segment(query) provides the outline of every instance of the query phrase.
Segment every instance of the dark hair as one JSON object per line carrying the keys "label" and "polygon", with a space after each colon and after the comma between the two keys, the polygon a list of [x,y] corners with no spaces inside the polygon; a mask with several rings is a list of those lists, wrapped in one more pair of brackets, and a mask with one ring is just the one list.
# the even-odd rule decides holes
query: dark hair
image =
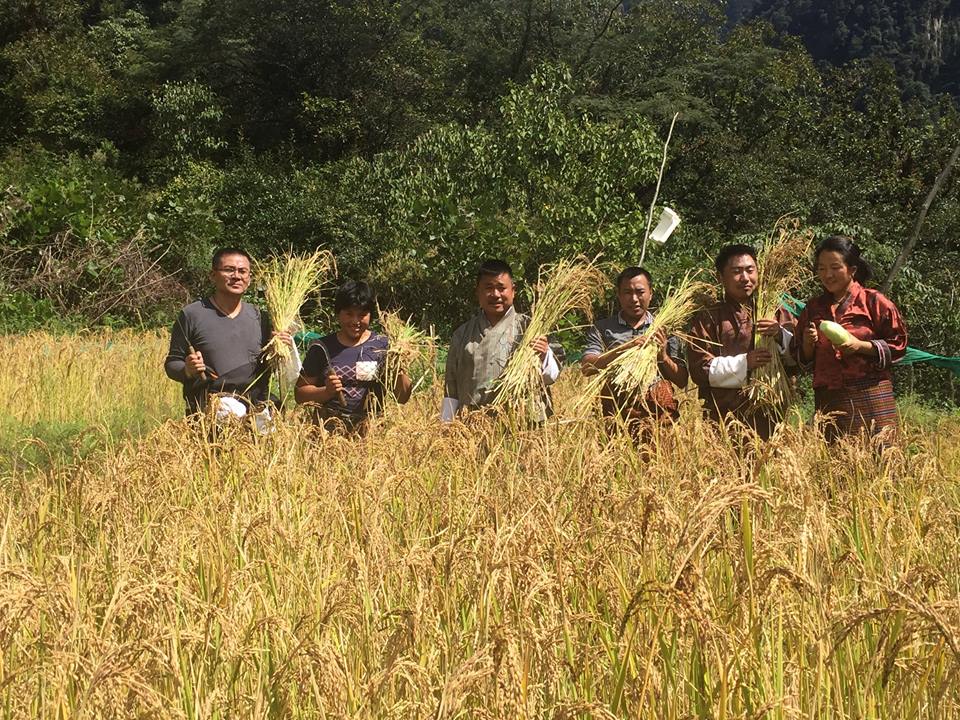
{"label": "dark hair", "polygon": [[832,235],[821,241],[815,250],[814,261],[814,272],[820,254],[825,251],[839,253],[847,266],[853,269],[854,278],[861,284],[868,282],[873,277],[873,271],[870,265],[861,255],[861,250],[851,238],[839,235]]}
{"label": "dark hair", "polygon": [[245,250],[235,247],[221,247],[214,252],[211,263],[211,267],[215,270],[219,268],[220,263],[223,257],[230,255],[239,255],[246,258],[248,262],[252,264],[252,258]]}
{"label": "dark hair", "polygon": [[630,266],[621,271],[615,279],[615,285],[618,291],[624,281],[631,280],[639,276],[642,276],[646,278],[651,288],[653,287],[653,281],[651,273],[643,267],[635,266]]}
{"label": "dark hair", "polygon": [[512,270],[509,264],[504,261],[497,259],[485,259],[479,265],[476,278],[478,284],[484,277],[495,277],[505,273],[512,278]]}
{"label": "dark hair", "polygon": [[357,307],[367,312],[372,312],[376,305],[376,296],[368,283],[361,281],[348,280],[339,287],[336,293],[334,303],[334,309],[336,313],[349,308]]}
{"label": "dark hair", "polygon": [[723,247],[719,252],[715,259],[715,267],[718,274],[722,274],[728,262],[733,258],[745,255],[749,256],[756,262],[757,256],[756,251],[752,246],[744,244],[730,244]]}

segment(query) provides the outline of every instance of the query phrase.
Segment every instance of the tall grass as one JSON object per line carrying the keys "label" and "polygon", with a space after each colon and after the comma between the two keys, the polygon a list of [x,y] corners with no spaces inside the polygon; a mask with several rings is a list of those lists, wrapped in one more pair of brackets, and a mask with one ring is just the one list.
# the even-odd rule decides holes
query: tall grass
{"label": "tall grass", "polygon": [[378,308],[378,320],[389,342],[388,350],[384,370],[384,383],[388,393],[392,394],[402,373],[407,373],[414,384],[418,386],[431,379],[435,372],[437,361],[437,337],[416,327],[408,319],[404,320],[398,311],[383,310]]}
{"label": "tall grass", "polygon": [[319,435],[295,416],[283,420],[271,437],[228,431],[212,444],[178,419],[77,464],[29,476],[17,470],[0,475],[0,717],[93,717],[236,718],[240,717],[479,718],[940,718],[960,716],[960,556],[960,425],[953,419],[935,432],[906,428],[912,455],[893,450],[879,456],[855,442],[827,448],[806,428],[786,428],[771,442],[740,455],[687,404],[677,428],[663,430],[649,454],[638,452],[625,436],[608,441],[595,424],[563,416],[576,377],[557,388],[559,417],[542,429],[503,434],[480,418],[471,429],[432,420],[439,398],[424,394],[374,424],[364,439]]}
{"label": "tall grass", "polygon": [[[179,385],[166,379],[162,364],[169,344],[169,334],[125,331],[102,331],[75,335],[56,335],[40,332],[23,335],[0,336],[0,453],[0,466],[8,465],[11,458],[25,453],[32,458],[45,457],[44,445],[81,443],[86,446],[96,446],[106,437],[141,432],[169,418],[182,415],[184,405]],[[60,452],[51,446],[50,452]]]}
{"label": "tall grass", "polygon": [[[332,277],[336,275],[336,263],[333,254],[327,250],[318,250],[311,253],[274,255],[256,264],[256,276],[263,289],[265,299],[272,326],[277,331],[287,331],[293,333],[303,329],[300,314],[301,308],[310,295],[315,293]],[[292,351],[291,347],[276,337],[272,337],[263,348],[264,356],[269,366],[278,371],[290,360]],[[284,372],[278,372],[279,381],[285,385]]]}
{"label": "tall grass", "polygon": [[4,416],[23,424],[39,422],[81,422],[89,424],[113,423],[119,418],[165,418],[184,412],[180,386],[166,379],[163,364],[169,343],[169,334],[123,330],[69,335],[55,335],[39,332],[22,335],[0,335],[0,407]]}

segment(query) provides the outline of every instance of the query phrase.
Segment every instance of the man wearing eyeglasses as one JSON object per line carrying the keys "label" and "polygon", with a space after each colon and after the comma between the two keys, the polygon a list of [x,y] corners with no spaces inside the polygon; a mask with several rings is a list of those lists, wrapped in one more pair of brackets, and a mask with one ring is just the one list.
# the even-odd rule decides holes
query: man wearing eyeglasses
{"label": "man wearing eyeglasses", "polygon": [[251,283],[251,257],[240,248],[226,247],[214,252],[209,277],[214,288],[214,293],[183,308],[172,328],[170,348],[165,363],[165,371],[168,377],[182,384],[188,415],[204,411],[210,392],[230,395],[229,407],[232,414],[243,415],[247,407],[257,407],[269,398],[269,373],[262,357],[262,350],[273,334],[279,335],[287,342],[291,342],[288,333],[274,333],[268,316],[255,306],[242,301],[242,297]]}

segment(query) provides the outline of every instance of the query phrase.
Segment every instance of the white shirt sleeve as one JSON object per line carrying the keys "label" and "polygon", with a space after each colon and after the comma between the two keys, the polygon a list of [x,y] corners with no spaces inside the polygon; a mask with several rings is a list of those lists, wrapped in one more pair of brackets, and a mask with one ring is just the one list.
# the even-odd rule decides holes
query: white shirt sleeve
{"label": "white shirt sleeve", "polygon": [[781,326],[781,333],[778,339],[778,343],[780,354],[782,355],[788,352],[793,335],[787,328]]}
{"label": "white shirt sleeve", "polygon": [[541,369],[543,381],[545,385],[553,384],[559,376],[560,372],[560,368],[558,363],[551,348],[548,347],[547,352],[543,360]]}
{"label": "white shirt sleeve", "polygon": [[441,410],[441,420],[444,422],[451,422],[454,418],[459,407],[459,400],[449,397],[444,397],[442,401]]}
{"label": "white shirt sleeve", "polygon": [[716,357],[711,360],[708,371],[710,386],[718,388],[741,388],[746,383],[748,370],[746,353],[741,355]]}
{"label": "white shirt sleeve", "polygon": [[302,363],[299,352],[293,339],[291,337],[290,348],[290,354],[288,358],[281,369],[282,376],[286,383],[292,384],[296,382],[302,369]]}
{"label": "white shirt sleeve", "polygon": [[785,366],[792,366],[796,365],[796,361],[790,352],[789,353],[791,342],[793,337],[793,333],[785,328],[781,326],[781,335],[778,342],[779,353]]}

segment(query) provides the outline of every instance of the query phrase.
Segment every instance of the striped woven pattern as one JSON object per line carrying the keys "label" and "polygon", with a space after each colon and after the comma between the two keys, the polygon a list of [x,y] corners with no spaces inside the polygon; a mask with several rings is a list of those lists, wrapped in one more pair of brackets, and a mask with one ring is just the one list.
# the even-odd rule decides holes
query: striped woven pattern
{"label": "striped woven pattern", "polygon": [[829,438],[833,439],[840,435],[866,433],[874,435],[886,427],[896,427],[898,423],[898,416],[892,384],[888,378],[878,382],[874,381],[852,384],[840,390],[819,389],[815,390],[815,407],[818,412],[832,415],[832,424],[828,427],[827,434]]}

